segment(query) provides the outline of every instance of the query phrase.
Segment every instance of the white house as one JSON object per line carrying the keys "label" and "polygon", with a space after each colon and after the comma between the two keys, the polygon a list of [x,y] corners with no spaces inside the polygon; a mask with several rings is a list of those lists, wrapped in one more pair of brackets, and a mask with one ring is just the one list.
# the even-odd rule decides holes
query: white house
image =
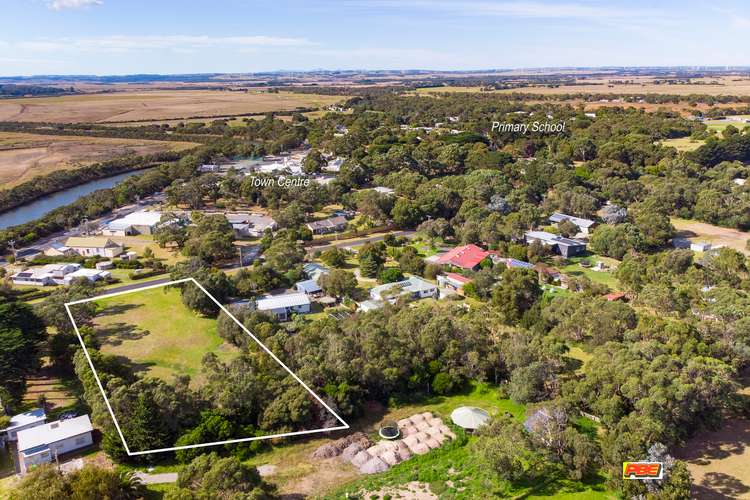
{"label": "white house", "polygon": [[84,257],[99,256],[108,258],[112,258],[117,256],[124,252],[124,246],[115,242],[108,238],[102,237],[71,237],[66,240],[65,245]]}
{"label": "white house", "polygon": [[306,227],[314,234],[321,234],[344,231],[346,228],[348,220],[343,216],[335,216],[325,219],[311,222],[306,224]]}
{"label": "white house", "polygon": [[144,234],[148,235],[152,234],[161,221],[162,213],[157,211],[138,211],[129,214],[122,218],[114,220],[107,224],[101,233],[106,236],[122,236],[138,234]]}
{"label": "white house", "polygon": [[373,190],[381,194],[390,196],[395,195],[395,190],[391,188],[380,186],[378,186],[373,188]]}
{"label": "white house", "polygon": [[29,268],[19,272],[11,276],[13,283],[17,285],[23,285],[44,286],[60,284],[65,284],[66,277],[72,273],[76,272],[81,268],[80,264],[72,263],[60,263],[56,264],[50,264],[37,268]]}
{"label": "white house", "polygon": [[110,271],[95,269],[90,269],[82,268],[78,270],[69,274],[65,275],[64,280],[64,284],[70,285],[73,280],[80,278],[85,278],[92,282],[95,282],[100,280],[109,278],[111,275]]}
{"label": "white house", "polygon": [[264,215],[236,213],[227,213],[225,216],[238,237],[261,237],[267,229],[273,230],[277,228],[277,222],[272,218]]}
{"label": "white house", "polygon": [[558,224],[563,221],[567,220],[573,223],[578,228],[579,232],[585,234],[589,234],[591,230],[595,227],[596,223],[595,221],[588,219],[576,217],[561,213],[555,213],[549,217],[549,221]]}
{"label": "white house", "polygon": [[258,311],[274,314],[277,318],[283,321],[287,320],[291,314],[303,314],[311,312],[311,302],[307,294],[299,292],[273,296],[270,296],[257,300],[256,307]]}
{"label": "white house", "polygon": [[92,432],[93,428],[88,415],[84,415],[75,418],[48,423],[17,432],[18,462],[22,475],[37,465],[53,462],[61,455],[84,448],[93,444]]}
{"label": "white house", "polygon": [[16,441],[18,433],[24,430],[33,428],[44,424],[46,420],[46,415],[44,410],[40,408],[13,416],[12,415],[9,426],[4,429],[0,430],[0,436],[5,441]]}
{"label": "white house", "polygon": [[431,297],[437,297],[438,293],[437,285],[431,283],[415,276],[412,276],[407,279],[399,282],[388,283],[374,287],[370,291],[370,298],[375,301],[388,300],[394,303],[399,296],[408,295],[412,298],[417,299]]}

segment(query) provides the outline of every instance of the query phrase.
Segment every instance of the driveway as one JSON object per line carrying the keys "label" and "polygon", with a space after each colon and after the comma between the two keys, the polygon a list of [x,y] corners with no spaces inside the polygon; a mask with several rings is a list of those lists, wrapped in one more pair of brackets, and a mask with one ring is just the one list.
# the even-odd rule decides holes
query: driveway
{"label": "driveway", "polygon": [[162,473],[150,474],[141,472],[137,472],[133,475],[138,478],[142,483],[147,485],[154,484],[175,483],[178,477],[178,473]]}
{"label": "driveway", "polygon": [[[307,253],[313,253],[316,251],[324,251],[334,247],[338,248],[358,246],[370,243],[381,241],[387,236],[385,235],[376,235],[378,236],[365,237],[356,239],[352,239],[339,242],[336,241],[317,246],[311,246],[307,248]],[[416,235],[416,231],[396,231],[388,234],[390,234],[396,237],[403,236],[410,239],[414,238]]]}

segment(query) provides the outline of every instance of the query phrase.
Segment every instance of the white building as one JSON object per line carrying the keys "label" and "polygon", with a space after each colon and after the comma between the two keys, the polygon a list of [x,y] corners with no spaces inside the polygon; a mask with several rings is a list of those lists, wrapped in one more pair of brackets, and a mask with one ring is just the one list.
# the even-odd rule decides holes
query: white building
{"label": "white building", "polygon": [[74,250],[58,242],[52,242],[49,247],[44,250],[44,255],[57,257],[58,256],[68,256],[77,254]]}
{"label": "white building", "polygon": [[124,246],[115,242],[108,238],[100,237],[93,237],[89,238],[83,237],[69,237],[66,242],[65,245],[84,257],[99,256],[107,258],[112,258],[117,256],[124,252]]}
{"label": "white building", "polygon": [[264,232],[269,229],[273,231],[277,226],[276,220],[268,216],[256,214],[228,213],[225,216],[238,237],[259,237],[263,236]]}
{"label": "white building", "polygon": [[373,190],[381,194],[390,196],[395,195],[395,190],[391,188],[380,186],[378,186],[373,188]]}
{"label": "white building", "polygon": [[129,214],[122,218],[114,220],[107,224],[101,233],[106,236],[123,236],[139,234],[144,234],[148,235],[152,234],[161,221],[162,213],[157,211],[138,211]]}
{"label": "white building", "polygon": [[61,455],[84,448],[93,444],[92,432],[93,428],[88,415],[83,415],[72,419],[56,421],[18,432],[17,436],[18,442],[18,462],[22,475],[37,465],[53,462]]}
{"label": "white building", "polygon": [[438,286],[415,276],[411,276],[406,280],[380,285],[370,289],[370,296],[372,300],[377,301],[387,300],[394,303],[398,297],[407,295],[415,299],[420,299],[430,297],[437,297],[438,293]]}
{"label": "white building", "polygon": [[290,293],[288,294],[270,296],[257,300],[256,307],[258,311],[274,314],[280,320],[285,321],[289,318],[291,314],[305,314],[311,312],[311,302],[307,294],[303,293]]}
{"label": "white building", "polygon": [[583,218],[576,217],[561,213],[555,213],[548,218],[550,222],[558,224],[565,220],[569,221],[575,225],[581,233],[585,234],[589,234],[592,229],[596,226],[596,222],[592,220]]}
{"label": "white building", "polygon": [[11,418],[9,426],[4,429],[0,430],[0,436],[5,441],[16,441],[18,433],[24,430],[33,428],[44,424],[46,420],[46,415],[44,410],[40,408],[34,410],[13,416]]}
{"label": "white building", "polygon": [[64,285],[70,285],[73,280],[80,278],[85,278],[92,282],[94,282],[111,277],[111,272],[104,270],[82,268],[78,270],[69,274],[65,275],[64,280]]}
{"label": "white building", "polygon": [[81,268],[80,264],[72,263],[59,263],[57,264],[50,264],[37,268],[29,268],[19,272],[11,276],[13,283],[17,285],[22,285],[43,286],[64,284],[66,277],[72,273],[76,272]]}

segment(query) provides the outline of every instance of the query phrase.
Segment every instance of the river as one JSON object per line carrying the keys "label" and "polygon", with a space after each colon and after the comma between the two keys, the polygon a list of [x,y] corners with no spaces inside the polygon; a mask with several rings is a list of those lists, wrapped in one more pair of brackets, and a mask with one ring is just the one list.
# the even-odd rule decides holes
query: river
{"label": "river", "polygon": [[0,229],[22,224],[40,218],[49,212],[59,207],[73,203],[79,198],[96,190],[110,188],[121,181],[131,176],[144,173],[144,170],[136,170],[92,181],[45,196],[27,204],[15,208],[0,214]]}

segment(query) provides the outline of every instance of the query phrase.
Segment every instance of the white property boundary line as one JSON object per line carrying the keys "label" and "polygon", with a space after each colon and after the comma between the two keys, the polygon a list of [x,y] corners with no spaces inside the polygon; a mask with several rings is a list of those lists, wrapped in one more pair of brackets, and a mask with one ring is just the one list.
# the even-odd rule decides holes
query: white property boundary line
{"label": "white property boundary line", "polygon": [[[141,287],[136,289],[117,292],[71,302],[64,304],[67,312],[103,397],[118,433],[129,456],[133,456],[154,453],[220,445],[251,441],[303,435],[349,429],[349,425],[332,409],[306,384],[232,314],[198,282],[191,277],[165,283]],[[258,436],[247,438],[235,439],[206,443],[132,452],[129,448],[94,365],[70,309],[70,306],[99,300],[136,292],[188,282],[192,282],[200,289],[226,314],[281,366],[343,425],[334,427]]]}

